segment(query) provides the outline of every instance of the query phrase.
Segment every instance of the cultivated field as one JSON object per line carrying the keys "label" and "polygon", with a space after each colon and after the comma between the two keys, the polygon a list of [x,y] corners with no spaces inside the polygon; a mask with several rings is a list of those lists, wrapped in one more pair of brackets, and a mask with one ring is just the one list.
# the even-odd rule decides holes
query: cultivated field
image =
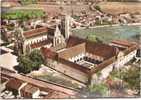
{"label": "cultivated field", "polygon": [[89,9],[89,5],[55,5],[41,4],[30,4],[32,5],[29,5],[21,7],[20,6],[20,10],[22,8],[29,9],[33,9],[31,8],[36,9],[37,8],[38,9],[42,9],[50,15],[50,14],[53,15],[51,14],[55,15],[59,13],[64,13],[71,14],[73,10],[74,15],[75,14],[81,13],[80,12],[85,10],[85,11],[89,12],[87,11],[91,11]]}
{"label": "cultivated field", "polygon": [[102,2],[98,4],[100,7],[102,11],[107,13],[117,15],[115,14],[124,13],[132,13],[130,14],[139,13],[141,14],[141,3],[137,2]]}

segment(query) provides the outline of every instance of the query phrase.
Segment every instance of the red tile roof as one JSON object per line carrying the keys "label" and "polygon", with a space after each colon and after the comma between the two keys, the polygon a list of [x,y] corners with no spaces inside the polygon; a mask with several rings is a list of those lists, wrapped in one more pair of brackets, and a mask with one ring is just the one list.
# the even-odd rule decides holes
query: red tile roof
{"label": "red tile roof", "polygon": [[18,90],[21,85],[22,85],[23,81],[18,80],[14,78],[10,79],[6,85],[7,88]]}
{"label": "red tile roof", "polygon": [[67,41],[67,48],[74,46],[81,43],[85,42],[87,40],[81,39],[79,38],[74,36],[70,36],[68,40]]}
{"label": "red tile roof", "polygon": [[[104,58],[107,59],[116,55],[117,53],[117,51],[115,47],[110,46],[106,44],[96,42],[92,42],[87,40],[72,36],[71,35],[67,42],[67,46],[68,48],[82,43],[86,43],[85,49],[86,47],[86,52],[99,56]],[[74,51],[70,52],[73,53],[73,52]]]}
{"label": "red tile roof", "polygon": [[104,58],[105,59],[107,59],[116,55],[117,55],[117,49],[114,47],[110,46],[106,44],[100,43],[96,43],[88,41],[87,40],[86,47],[86,51],[93,54]]}
{"label": "red tile roof", "polygon": [[55,59],[57,58],[57,53],[56,53],[52,51],[51,50],[51,49],[43,47],[42,46],[41,51],[45,58],[46,60],[46,58]]}
{"label": "red tile roof", "polygon": [[123,46],[128,47],[132,46],[134,43],[126,41],[127,40],[113,40],[112,43]]}
{"label": "red tile roof", "polygon": [[22,89],[21,87],[21,92],[25,92],[31,94],[35,93],[38,89],[39,91],[39,88],[34,86],[30,84],[25,85]]}
{"label": "red tile roof", "polygon": [[26,37],[24,38],[29,38],[35,36],[37,36],[43,33],[47,33],[48,32],[48,28],[46,27],[42,27],[40,28],[35,29],[28,31],[27,31],[22,34]]}

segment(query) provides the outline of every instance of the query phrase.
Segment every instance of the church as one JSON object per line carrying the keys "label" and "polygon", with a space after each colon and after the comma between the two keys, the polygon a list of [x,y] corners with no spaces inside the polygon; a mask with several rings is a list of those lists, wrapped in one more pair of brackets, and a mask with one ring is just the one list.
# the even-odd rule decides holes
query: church
{"label": "church", "polygon": [[16,46],[16,51],[21,51],[21,53],[24,53],[22,54],[29,52],[34,49],[41,49],[39,48],[44,47],[51,48],[53,50],[58,50],[64,48],[66,45],[66,41],[69,37],[70,33],[69,28],[70,20],[70,16],[68,15],[62,17],[61,23],[55,25],[51,27],[45,27],[45,26],[38,28],[27,31],[24,31],[20,28],[19,28],[14,32],[18,31],[20,33],[18,37],[16,37],[15,48]]}
{"label": "church", "polygon": [[[64,16],[64,18],[61,23],[62,24],[56,24],[56,25],[49,28],[48,27],[44,27],[26,32],[22,32],[23,42],[23,52],[24,52],[35,49],[40,49],[46,61],[46,66],[47,66],[81,83],[86,85],[90,84],[94,84],[98,82],[101,82],[109,76],[110,72],[114,69],[120,69],[128,62],[135,57],[137,52],[138,46],[136,43],[127,41],[125,40],[115,40],[108,44],[96,42],[94,42],[74,36],[71,34],[70,29],[70,16],[66,15],[68,16]],[[96,74],[99,73],[101,74]]]}

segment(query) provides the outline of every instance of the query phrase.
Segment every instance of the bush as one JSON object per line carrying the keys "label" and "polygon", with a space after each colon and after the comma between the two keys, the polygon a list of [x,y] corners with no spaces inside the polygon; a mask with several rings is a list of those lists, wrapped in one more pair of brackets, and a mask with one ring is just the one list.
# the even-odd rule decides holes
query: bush
{"label": "bush", "polygon": [[41,64],[43,64],[44,60],[43,62],[43,58],[40,51],[39,50],[35,50],[33,51],[28,55],[20,55],[18,58],[19,66],[20,67],[16,69],[20,72],[21,72],[25,74],[29,73],[33,70],[38,70],[39,69]]}

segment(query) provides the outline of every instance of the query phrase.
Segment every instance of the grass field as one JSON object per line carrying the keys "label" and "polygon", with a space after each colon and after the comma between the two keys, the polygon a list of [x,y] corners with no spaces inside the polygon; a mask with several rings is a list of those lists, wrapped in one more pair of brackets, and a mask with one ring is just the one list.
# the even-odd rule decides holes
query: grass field
{"label": "grass field", "polygon": [[103,12],[109,13],[112,14],[127,13],[132,13],[130,14],[139,13],[141,14],[141,3],[137,2],[102,2],[98,4]]}
{"label": "grass field", "polygon": [[85,29],[81,29],[73,30],[73,35],[83,38],[85,38],[90,35],[94,35],[100,39],[101,40],[105,42],[106,43],[108,43],[112,41],[112,40],[119,39],[125,39],[129,40],[138,41],[136,37],[136,36],[140,34],[141,30],[141,27],[139,26],[115,26],[111,27],[107,27],[97,28]]}

